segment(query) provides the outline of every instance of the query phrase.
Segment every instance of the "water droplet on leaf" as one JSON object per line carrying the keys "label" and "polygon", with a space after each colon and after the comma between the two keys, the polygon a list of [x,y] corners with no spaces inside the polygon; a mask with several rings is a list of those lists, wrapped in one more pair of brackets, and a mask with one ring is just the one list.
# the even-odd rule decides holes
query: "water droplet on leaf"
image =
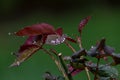
{"label": "water droplet on leaf", "polygon": [[11,55],[14,55],[14,52],[11,52]]}
{"label": "water droplet on leaf", "polygon": [[38,42],[34,41],[33,40],[33,44],[36,44]]}
{"label": "water droplet on leaf", "polygon": [[13,33],[9,32],[8,35],[11,35]]}
{"label": "water droplet on leaf", "polygon": [[20,62],[18,61],[16,63],[18,67],[20,64]]}

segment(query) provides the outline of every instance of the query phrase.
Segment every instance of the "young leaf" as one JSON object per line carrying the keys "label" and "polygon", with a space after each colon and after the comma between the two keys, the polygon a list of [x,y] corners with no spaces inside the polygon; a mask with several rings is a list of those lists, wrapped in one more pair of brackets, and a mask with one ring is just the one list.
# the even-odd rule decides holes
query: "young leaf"
{"label": "young leaf", "polygon": [[106,77],[99,77],[99,80],[118,80],[116,78]]}
{"label": "young leaf", "polygon": [[63,69],[64,69],[64,73],[67,75],[63,77],[65,77],[65,78],[69,80],[73,80],[71,74],[68,74],[68,70],[67,66],[66,66],[61,53],[60,54],[59,52],[58,57]]}
{"label": "young leaf", "polygon": [[118,71],[114,68],[110,66],[99,66],[99,67],[98,71],[99,69],[98,74],[99,76],[104,77],[117,78],[118,76]]}
{"label": "young leaf", "polygon": [[50,72],[46,72],[44,75],[45,80],[57,80],[57,77],[52,75]]}
{"label": "young leaf", "polygon": [[59,29],[55,29],[57,30],[55,31],[58,35],[62,36],[63,34],[63,29],[61,28],[57,28]]}
{"label": "young leaf", "polygon": [[46,72],[44,75],[44,79],[47,80],[65,80],[65,78],[61,76],[57,76],[59,77],[53,75],[49,72]]}
{"label": "young leaf", "polygon": [[19,50],[15,55],[17,58],[13,64],[12,63],[11,67],[14,66],[19,66],[20,64],[21,63],[27,59],[37,51],[41,48],[43,44],[41,43],[42,44],[38,43],[41,41],[41,36],[30,36],[26,41],[20,48]]}
{"label": "young leaf", "polygon": [[112,65],[116,65],[120,64],[120,54],[113,54],[112,57],[114,61],[114,62],[110,64]]}
{"label": "young leaf", "polygon": [[104,49],[105,45],[105,41],[106,41],[104,37],[103,39],[101,39],[99,43],[97,45],[97,50],[100,51]]}
{"label": "young leaf", "polygon": [[113,50],[115,49],[109,46],[105,46],[104,49],[105,53],[111,55],[113,54],[115,50]]}
{"label": "young leaf", "polygon": [[40,47],[36,45],[30,45],[25,47],[27,48],[23,51],[19,53],[18,51],[18,53],[19,57],[18,55],[17,58],[13,64],[12,63],[10,67],[15,66],[19,66],[20,64],[21,63],[27,59],[37,51],[41,48]]}
{"label": "young leaf", "polygon": [[101,39],[100,42],[98,42],[96,46],[92,46],[91,48],[87,53],[87,55],[94,57],[98,57],[99,56],[101,58],[109,56],[113,56],[112,55],[114,51],[115,50],[111,47],[106,45],[105,42],[106,40],[105,39]]}
{"label": "young leaf", "polygon": [[99,53],[97,50],[97,47],[91,47],[89,51],[87,53],[88,56],[96,57]]}
{"label": "young leaf", "polygon": [[86,19],[81,20],[80,24],[79,22],[78,30],[81,34],[82,30],[88,22],[90,20],[91,16],[89,16],[85,18]]}
{"label": "young leaf", "polygon": [[80,50],[75,53],[71,56],[72,59],[79,58],[84,55],[86,55],[86,53],[85,49],[81,49],[83,50]]}
{"label": "young leaf", "polygon": [[92,46],[91,48],[87,53],[89,56],[96,57],[99,55],[103,55],[99,53],[103,50],[104,50],[105,44],[105,39],[102,39],[99,43],[98,42],[96,46]]}
{"label": "young leaf", "polygon": [[43,23],[39,24],[35,24],[30,26],[28,26],[20,30],[15,34],[18,36],[32,36],[46,34],[50,34],[55,32],[55,30],[53,26],[49,24]]}
{"label": "young leaf", "polygon": [[82,69],[76,69],[71,66],[68,66],[68,69],[71,75],[74,76],[81,72],[82,71],[84,70]]}
{"label": "young leaf", "polygon": [[[102,79],[104,80],[105,79],[106,80],[107,77],[109,79],[107,80],[111,80],[111,78],[116,78],[115,79],[118,77],[118,71],[114,68],[110,66],[106,65],[99,65],[98,69],[98,73],[97,74],[100,79],[98,80],[102,80],[101,78],[104,78]],[[96,65],[92,66],[94,65],[88,67],[92,68],[89,70],[93,73],[97,72],[96,71]],[[114,79],[112,79],[112,80],[113,80]]]}

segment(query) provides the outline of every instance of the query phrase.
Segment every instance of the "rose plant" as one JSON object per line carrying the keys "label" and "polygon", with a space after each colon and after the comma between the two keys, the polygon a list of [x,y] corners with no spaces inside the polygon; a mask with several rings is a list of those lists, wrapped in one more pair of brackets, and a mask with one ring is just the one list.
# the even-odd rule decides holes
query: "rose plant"
{"label": "rose plant", "polygon": [[[82,35],[82,31],[86,24],[87,24],[91,17],[89,16],[81,20],[81,21],[78,26],[78,32],[81,34],[77,36],[74,39],[64,33],[62,28],[59,28],[55,29],[52,25],[45,23],[33,24],[35,25],[28,26],[22,29],[15,33],[13,33],[17,36],[26,36],[28,37],[24,44],[21,46],[17,53],[13,54],[17,57],[16,58],[13,64],[9,65],[11,66],[9,67],[18,66],[23,62],[32,56],[36,51],[41,50],[48,54],[55,63],[58,68],[58,69],[62,75],[58,76],[60,75],[55,76],[50,73],[52,72],[45,72],[44,77],[45,80],[73,80],[73,77],[78,74],[79,74],[83,71],[85,71],[87,76],[88,80],[91,80],[92,79],[90,75],[91,74],[95,75],[94,76],[94,80],[118,80],[118,70],[113,66],[116,66],[120,64],[120,54],[116,54],[114,48],[111,47],[106,44],[106,39],[104,38],[97,42],[96,45],[91,47],[90,50],[88,50],[82,47],[82,39],[81,41]],[[45,44],[56,46],[62,44],[66,44],[73,52],[74,53],[67,56],[63,56],[62,53],[57,52],[55,49],[47,49],[44,47],[42,46],[47,45]],[[74,49],[72,45],[68,42],[76,43],[74,44],[79,45],[80,49],[78,50]],[[106,62],[109,58],[110,57],[112,58],[112,62],[107,62],[104,64],[99,61],[102,59]],[[97,62],[91,61],[90,58],[96,58]],[[89,60],[88,58],[89,56]]]}

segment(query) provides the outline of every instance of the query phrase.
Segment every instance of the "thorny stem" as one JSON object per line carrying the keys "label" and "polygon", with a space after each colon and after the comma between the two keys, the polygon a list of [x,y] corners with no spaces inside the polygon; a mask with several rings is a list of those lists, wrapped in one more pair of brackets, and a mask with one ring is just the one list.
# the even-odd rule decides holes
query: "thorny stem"
{"label": "thorny stem", "polygon": [[68,70],[66,66],[62,57],[62,54],[60,52],[58,55],[60,63],[61,63],[62,67],[63,68],[65,73],[68,80],[73,80],[71,74],[68,74]]}
{"label": "thorny stem", "polygon": [[[88,80],[91,80],[88,68],[84,65],[85,66],[85,70]],[[77,41],[81,50],[83,47],[82,48],[81,38],[81,34],[80,37],[77,37]],[[82,56],[81,55],[81,57],[82,57]],[[84,62],[84,64],[85,64],[85,63]]]}
{"label": "thorny stem", "polygon": [[[65,43],[75,54],[76,50],[66,41],[65,42]],[[86,67],[85,66],[86,75],[87,73],[88,80],[91,80],[88,68]],[[78,38],[78,43],[80,48],[82,49],[81,40],[79,36]]]}
{"label": "thorny stem", "polygon": [[[75,54],[76,50],[66,41],[65,42],[65,43]],[[86,67],[85,66],[86,75],[87,73],[88,80],[91,80],[88,68]],[[80,48],[82,49],[81,41],[78,37],[78,43]]]}
{"label": "thorny stem", "polygon": [[[61,65],[60,62],[60,60],[58,60],[59,65],[58,65],[60,68],[63,75],[63,76],[67,78],[67,76],[64,72],[64,70]],[[52,49],[49,50],[59,58],[59,55],[56,50]]]}
{"label": "thorny stem", "polygon": [[85,66],[85,71],[87,75],[88,80],[91,80],[88,68],[86,67]]}
{"label": "thorny stem", "polygon": [[61,67],[58,65],[60,65],[59,61],[54,58],[54,56],[52,56],[50,52],[47,50],[43,48],[42,49],[43,51],[48,54],[55,63],[58,68],[59,71],[62,72]]}
{"label": "thorny stem", "polygon": [[98,69],[99,66],[100,58],[98,58],[97,61],[96,72],[95,73],[94,80],[99,80],[97,79],[97,75],[99,68]]}
{"label": "thorny stem", "polygon": [[76,51],[67,41],[63,42],[74,52],[76,52]]}
{"label": "thorny stem", "polygon": [[85,66],[85,70],[88,80],[91,80],[88,68]]}
{"label": "thorny stem", "polygon": [[79,45],[80,49],[84,48],[82,47],[81,38],[79,37],[77,37],[77,41]]}
{"label": "thorny stem", "polygon": [[[58,60],[53,57],[55,56],[51,55],[51,53],[49,51],[43,48],[43,51],[50,55],[51,58],[55,63],[61,73],[62,73],[66,80],[71,80],[73,79],[69,79],[69,78],[65,72],[65,71]],[[57,53],[56,52],[56,54],[57,54]]]}
{"label": "thorny stem", "polygon": [[[62,57],[62,54],[60,53],[58,54],[56,50],[52,49],[49,50],[56,55],[59,59],[59,63],[62,63],[60,64],[62,71],[64,71],[65,74],[64,77],[65,75],[68,80],[73,80],[71,74],[68,74],[68,70],[66,66]],[[62,66],[61,67],[61,65],[62,65]]]}

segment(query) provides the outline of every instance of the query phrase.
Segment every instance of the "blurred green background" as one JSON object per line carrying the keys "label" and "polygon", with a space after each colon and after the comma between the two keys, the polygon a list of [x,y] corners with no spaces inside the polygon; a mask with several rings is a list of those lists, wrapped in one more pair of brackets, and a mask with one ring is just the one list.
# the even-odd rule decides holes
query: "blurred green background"
{"label": "blurred green background", "polygon": [[[92,46],[90,45],[95,45],[97,41],[104,37],[107,39],[107,44],[114,47],[117,53],[120,52],[120,4],[119,0],[55,0],[4,0],[0,0],[0,37],[1,35],[0,44],[0,80],[43,80],[43,76],[44,72],[49,71],[55,75],[60,74],[57,69],[54,63],[49,57],[47,54],[45,54],[41,51],[36,52],[33,56],[18,67],[8,68],[10,64],[14,61],[15,57],[11,55],[11,52],[16,52],[23,43],[26,38],[27,37],[19,37],[12,35],[8,35],[9,31],[11,33],[17,31],[22,28],[26,26],[38,23],[44,22],[48,23],[52,25],[56,28],[61,27],[63,27],[64,31],[65,34],[66,32],[69,36],[74,37],[73,34],[78,34],[77,29],[80,20],[88,16],[89,16],[93,17],[91,19],[84,29],[82,37],[83,43],[84,48],[88,49]],[[68,47],[67,47],[63,44],[57,46],[53,46],[51,47],[58,50],[58,52],[63,52],[63,55],[68,55],[72,54],[72,50],[71,52]],[[77,80],[87,80],[85,74],[85,72],[81,72],[83,73],[73,77]],[[77,51],[79,47],[75,45],[75,44],[71,44],[76,48]],[[120,71],[119,67],[118,65],[119,73]]]}

